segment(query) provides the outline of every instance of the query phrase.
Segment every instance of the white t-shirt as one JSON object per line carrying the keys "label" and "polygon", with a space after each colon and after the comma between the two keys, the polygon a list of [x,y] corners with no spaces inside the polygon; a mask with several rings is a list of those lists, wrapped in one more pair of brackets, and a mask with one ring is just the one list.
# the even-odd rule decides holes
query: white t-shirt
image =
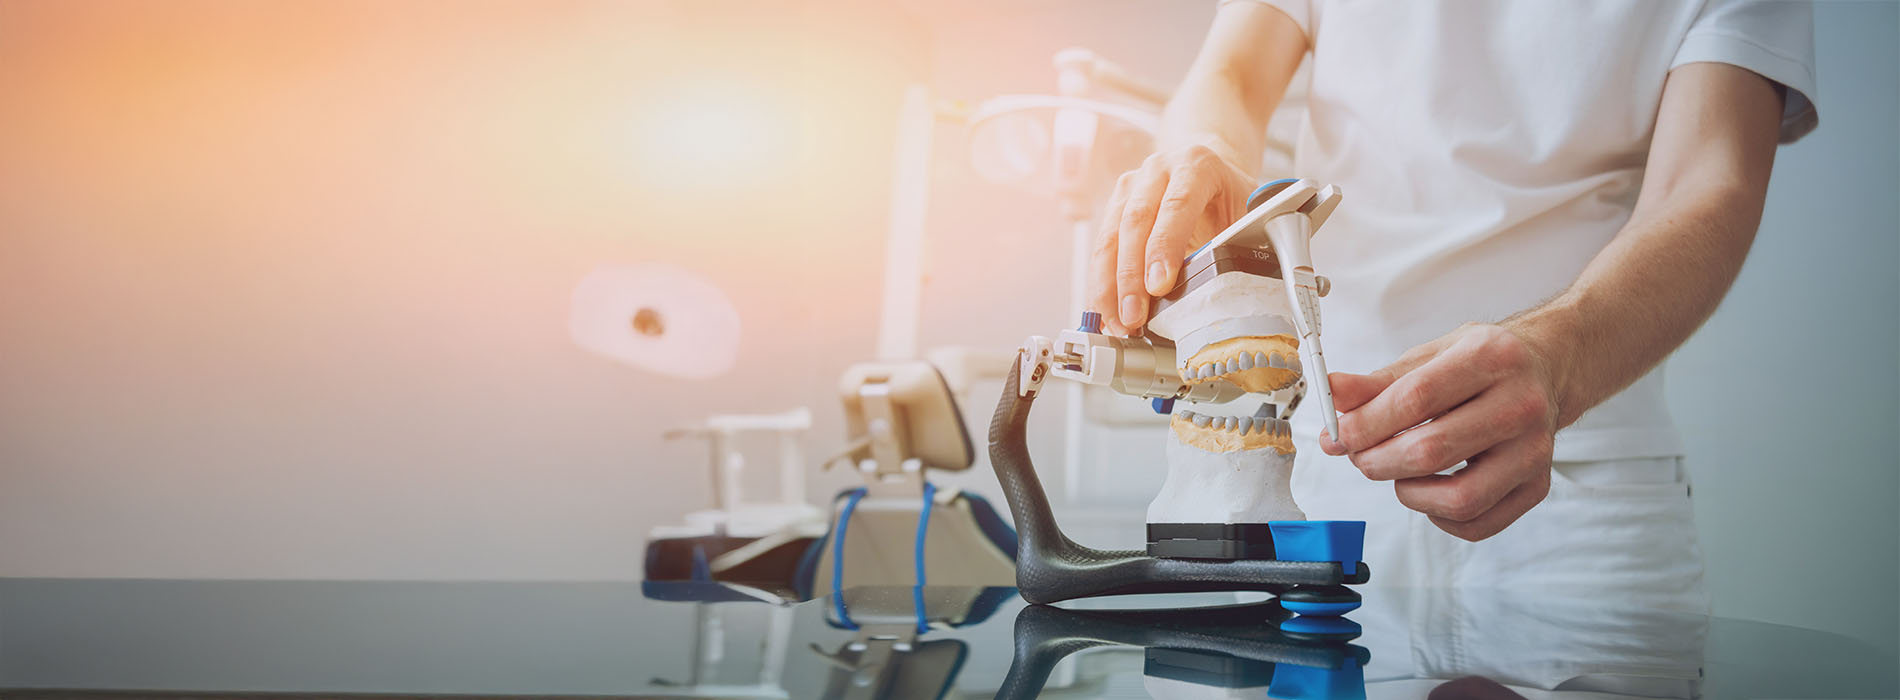
{"label": "white t-shirt", "polygon": [[[1694,61],[1728,63],[1753,71],[1788,88],[1781,138],[1790,143],[1815,127],[1812,10],[1808,3],[1767,1],[1568,0],[1556,2],[1449,0],[1378,1],[1262,0],[1286,12],[1310,38],[1312,81],[1291,175],[1341,185],[1346,199],[1313,241],[1313,260],[1334,287],[1322,304],[1328,362],[1334,371],[1369,372],[1468,321],[1496,321],[1563,291],[1628,221],[1639,189],[1667,72]],[[1666,409],[1660,368],[1594,409],[1557,436],[1556,460],[1579,461],[1678,455],[1682,445]],[[1309,440],[1317,433],[1318,415],[1302,411],[1295,427]]]}

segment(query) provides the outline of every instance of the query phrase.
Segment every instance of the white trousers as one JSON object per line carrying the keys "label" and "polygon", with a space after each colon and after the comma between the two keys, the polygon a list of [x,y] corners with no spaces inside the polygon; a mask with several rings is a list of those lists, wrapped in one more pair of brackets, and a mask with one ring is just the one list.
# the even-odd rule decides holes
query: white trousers
{"label": "white trousers", "polygon": [[1427,517],[1404,507],[1395,498],[1392,482],[1370,482],[1345,458],[1326,455],[1309,443],[1300,450],[1291,482],[1296,503],[1314,520],[1367,520],[1365,560],[1372,571],[1371,585],[1486,587],[1590,592],[1617,591],[1623,604],[1642,609],[1706,613],[1709,607],[1703,583],[1703,563],[1691,506],[1689,481],[1679,457],[1555,463],[1548,497],[1501,533],[1480,542],[1467,542],[1438,529]]}

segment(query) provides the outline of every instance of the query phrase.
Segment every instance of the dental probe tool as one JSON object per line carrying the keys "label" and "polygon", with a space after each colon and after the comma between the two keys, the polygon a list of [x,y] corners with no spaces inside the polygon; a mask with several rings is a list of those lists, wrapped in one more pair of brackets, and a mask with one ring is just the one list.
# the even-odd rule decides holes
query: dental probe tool
{"label": "dental probe tool", "polygon": [[1299,349],[1306,369],[1304,376],[1308,387],[1315,394],[1328,433],[1335,442],[1340,439],[1336,412],[1320,341],[1321,322],[1318,300],[1323,285],[1313,271],[1309,243],[1313,228],[1312,218],[1300,215],[1281,215],[1267,221],[1265,228],[1277,255],[1283,282],[1295,314],[1292,320],[1300,337]]}

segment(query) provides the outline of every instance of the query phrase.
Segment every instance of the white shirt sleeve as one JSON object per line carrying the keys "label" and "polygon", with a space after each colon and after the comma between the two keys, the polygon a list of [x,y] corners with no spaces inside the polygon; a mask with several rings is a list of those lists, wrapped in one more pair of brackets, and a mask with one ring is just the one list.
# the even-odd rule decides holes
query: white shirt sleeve
{"label": "white shirt sleeve", "polygon": [[[1251,0],[1272,7],[1280,11],[1294,21],[1301,31],[1307,37],[1309,44],[1315,39],[1312,24],[1312,0]],[[1225,4],[1237,0],[1222,0],[1221,4]]]}
{"label": "white shirt sleeve", "polygon": [[1697,62],[1723,63],[1747,69],[1787,88],[1780,133],[1780,143],[1791,143],[1812,131],[1819,123],[1813,99],[1816,88],[1812,3],[1800,0],[1709,0],[1688,30],[1669,68]]}

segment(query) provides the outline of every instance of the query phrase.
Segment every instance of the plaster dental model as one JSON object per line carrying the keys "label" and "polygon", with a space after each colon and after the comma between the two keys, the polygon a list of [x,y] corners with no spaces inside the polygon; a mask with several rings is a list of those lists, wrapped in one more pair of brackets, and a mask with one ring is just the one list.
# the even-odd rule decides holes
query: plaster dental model
{"label": "plaster dental model", "polygon": [[[1099,315],[1085,312],[1081,326],[1051,339],[1033,336],[1024,344],[991,426],[991,461],[1009,500],[1019,535],[1018,586],[1026,600],[1039,603],[1104,594],[1254,589],[1276,593],[1287,610],[1307,615],[1337,615],[1358,607],[1359,595],[1341,585],[1363,583],[1370,575],[1360,557],[1365,523],[1358,521],[1309,521],[1291,498],[1289,483],[1294,454],[1288,418],[1309,394],[1331,429],[1337,430],[1319,337],[1318,301],[1330,284],[1314,273],[1307,241],[1340,201],[1339,189],[1305,180],[1281,180],[1262,186],[1249,200],[1249,212],[1189,257],[1179,285],[1158,303],[1144,339],[1102,335]],[[1146,552],[1100,551],[1074,544],[1057,528],[1024,445],[1027,409],[1050,375],[1153,400],[1157,412],[1170,413],[1166,482],[1148,509]]]}
{"label": "plaster dental model", "polygon": [[[1231,384],[1260,401],[1250,414],[1181,405],[1173,410],[1167,454],[1168,472],[1165,483],[1147,511],[1152,552],[1162,557],[1178,551],[1193,552],[1210,538],[1165,525],[1202,524],[1201,533],[1220,533],[1223,525],[1306,520],[1289,493],[1294,454],[1290,427],[1278,407],[1292,405],[1299,395],[1302,363],[1290,306],[1274,279],[1234,272],[1217,276],[1191,294],[1167,302],[1150,325],[1155,334],[1176,340],[1180,376],[1184,385]],[[1226,551],[1251,551],[1262,547],[1237,544]],[[1236,540],[1245,535],[1226,535],[1214,540]]]}

